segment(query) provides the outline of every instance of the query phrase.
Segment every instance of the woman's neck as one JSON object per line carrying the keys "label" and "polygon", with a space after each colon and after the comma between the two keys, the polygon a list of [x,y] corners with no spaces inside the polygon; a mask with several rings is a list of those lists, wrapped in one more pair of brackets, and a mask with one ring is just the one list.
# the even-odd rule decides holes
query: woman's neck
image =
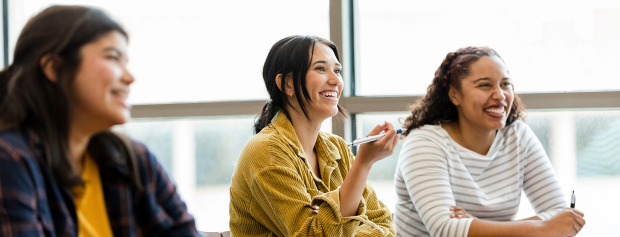
{"label": "woman's neck", "polygon": [[289,108],[287,111],[291,119],[295,132],[304,151],[307,156],[312,156],[314,153],[314,147],[316,143],[319,132],[323,121],[308,120],[303,113],[299,113]]}
{"label": "woman's neck", "polygon": [[460,121],[456,121],[442,124],[442,127],[446,130],[453,140],[457,142],[460,145],[466,148],[482,155],[486,155],[493,143],[497,130],[488,130],[478,129],[475,127],[470,125],[463,121],[459,120]]}

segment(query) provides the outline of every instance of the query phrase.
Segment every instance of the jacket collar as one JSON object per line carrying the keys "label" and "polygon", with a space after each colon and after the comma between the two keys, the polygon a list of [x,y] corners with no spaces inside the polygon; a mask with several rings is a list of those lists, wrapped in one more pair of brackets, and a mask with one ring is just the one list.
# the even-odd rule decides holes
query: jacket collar
{"label": "jacket collar", "polygon": [[[302,146],[297,136],[294,128],[291,122],[283,111],[279,111],[276,115],[271,121],[271,125],[284,139],[301,159],[307,159]],[[324,160],[328,164],[336,163],[334,162],[341,159],[340,153],[335,145],[331,141],[330,143],[329,134],[324,132],[319,132],[315,146],[315,150],[317,151],[317,157]]]}

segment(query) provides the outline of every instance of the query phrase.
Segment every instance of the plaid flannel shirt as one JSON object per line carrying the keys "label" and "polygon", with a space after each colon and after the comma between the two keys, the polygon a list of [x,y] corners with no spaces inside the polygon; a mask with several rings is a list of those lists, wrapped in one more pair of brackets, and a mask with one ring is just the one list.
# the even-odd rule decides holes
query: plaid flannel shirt
{"label": "plaid flannel shirt", "polygon": [[[14,130],[0,131],[0,236],[12,237],[23,236],[73,237],[78,235],[77,219],[72,194],[55,183],[50,170],[36,149],[38,138],[34,133],[21,133]],[[201,236],[196,229],[193,217],[188,213],[185,205],[177,193],[175,187],[153,155],[141,144],[135,143],[140,179],[145,188],[139,192],[129,179],[129,173],[121,166],[99,167],[106,207],[114,236]]]}

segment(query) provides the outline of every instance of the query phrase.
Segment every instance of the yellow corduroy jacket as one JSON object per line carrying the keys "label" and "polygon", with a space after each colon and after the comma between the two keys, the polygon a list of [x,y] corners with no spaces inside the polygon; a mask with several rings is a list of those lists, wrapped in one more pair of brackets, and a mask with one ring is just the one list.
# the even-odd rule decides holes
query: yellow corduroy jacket
{"label": "yellow corduroy jacket", "polygon": [[[247,142],[240,155],[233,175],[230,190],[230,228],[232,236],[242,237],[267,236],[324,236],[328,237],[349,236],[395,236],[395,230],[388,207],[379,201],[373,188],[367,183],[355,217],[342,217],[340,211],[339,190],[354,160],[353,155],[342,138],[325,132],[320,132],[315,146],[321,177],[316,176],[309,164],[293,127],[287,116],[280,111],[269,125]],[[312,213],[312,205],[319,205],[318,215]]]}

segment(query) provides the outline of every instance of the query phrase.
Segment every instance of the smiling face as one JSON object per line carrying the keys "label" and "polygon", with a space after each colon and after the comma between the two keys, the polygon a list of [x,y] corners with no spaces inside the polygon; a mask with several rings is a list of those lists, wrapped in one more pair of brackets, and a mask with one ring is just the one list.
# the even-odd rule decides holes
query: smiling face
{"label": "smiling face", "polygon": [[130,112],[130,105],[126,102],[129,91],[129,86],[134,80],[133,76],[129,73],[126,67],[127,59],[127,38],[117,31],[112,31],[102,36],[97,40],[83,46],[80,50],[82,60],[78,68],[73,85],[73,93],[71,93],[73,107],[72,116],[74,120],[88,120],[92,125],[102,129],[106,129],[114,125],[126,123],[129,118]]}
{"label": "smiling face", "polygon": [[306,87],[310,96],[312,103],[306,105],[311,118],[316,118],[322,121],[327,118],[334,116],[338,113],[338,109],[337,105],[343,89],[343,81],[341,73],[342,67],[338,61],[333,51],[326,45],[322,43],[316,43],[312,56],[312,60],[310,63],[310,67],[306,74]]}
{"label": "smiling face", "polygon": [[468,76],[460,80],[461,88],[459,89],[451,87],[449,93],[451,101],[457,107],[459,123],[479,130],[490,131],[494,131],[504,127],[514,99],[514,94],[512,82],[509,77],[509,74],[502,60],[496,56],[486,57],[485,55],[469,66],[469,72]]}
{"label": "smiling face", "polygon": [[[304,105],[308,112],[311,121],[322,121],[337,114],[338,112],[338,102],[343,90],[343,81],[341,73],[342,67],[332,49],[325,44],[317,42],[314,47],[309,69],[306,74],[306,86],[311,102],[302,99]],[[296,99],[289,100],[295,109],[301,111]]]}

